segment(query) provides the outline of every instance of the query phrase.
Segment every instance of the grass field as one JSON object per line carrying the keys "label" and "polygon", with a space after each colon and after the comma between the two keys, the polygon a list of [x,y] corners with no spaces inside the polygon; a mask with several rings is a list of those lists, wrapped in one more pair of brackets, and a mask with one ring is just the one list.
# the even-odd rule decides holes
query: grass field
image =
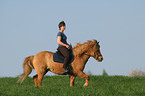
{"label": "grass field", "polygon": [[133,77],[115,76],[90,76],[90,82],[88,87],[83,87],[84,82],[85,84],[85,79],[84,79],[77,77],[75,82],[75,86],[74,87],[70,87],[69,84],[69,80],[68,76],[45,76],[42,83],[42,88],[39,88],[35,87],[34,83],[32,78],[28,77],[26,78],[22,84],[22,85],[16,83],[16,80],[17,82],[18,78],[4,77],[6,78],[0,78],[0,96],[145,96],[145,77]]}

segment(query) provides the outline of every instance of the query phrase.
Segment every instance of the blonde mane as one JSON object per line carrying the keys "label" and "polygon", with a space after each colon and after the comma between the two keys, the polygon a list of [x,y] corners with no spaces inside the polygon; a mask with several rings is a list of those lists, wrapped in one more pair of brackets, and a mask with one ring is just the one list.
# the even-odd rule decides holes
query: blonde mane
{"label": "blonde mane", "polygon": [[74,55],[80,55],[88,50],[93,47],[95,47],[93,46],[97,44],[97,40],[93,40],[92,42],[92,40],[88,40],[88,41],[82,44],[80,43],[78,43],[73,47]]}

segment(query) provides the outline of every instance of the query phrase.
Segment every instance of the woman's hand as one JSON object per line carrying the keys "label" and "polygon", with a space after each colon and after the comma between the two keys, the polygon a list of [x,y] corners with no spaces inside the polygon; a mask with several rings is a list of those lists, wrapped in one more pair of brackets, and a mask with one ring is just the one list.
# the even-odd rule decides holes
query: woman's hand
{"label": "woman's hand", "polygon": [[67,45],[64,47],[68,48],[71,46]]}

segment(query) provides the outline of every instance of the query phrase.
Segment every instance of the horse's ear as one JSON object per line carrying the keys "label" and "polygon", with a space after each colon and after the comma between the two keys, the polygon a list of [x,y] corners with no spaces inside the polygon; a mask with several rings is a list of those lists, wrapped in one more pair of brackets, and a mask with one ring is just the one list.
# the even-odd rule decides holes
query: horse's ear
{"label": "horse's ear", "polygon": [[101,41],[96,42],[99,44],[100,42]]}
{"label": "horse's ear", "polygon": [[94,43],[97,43],[97,40],[93,39]]}

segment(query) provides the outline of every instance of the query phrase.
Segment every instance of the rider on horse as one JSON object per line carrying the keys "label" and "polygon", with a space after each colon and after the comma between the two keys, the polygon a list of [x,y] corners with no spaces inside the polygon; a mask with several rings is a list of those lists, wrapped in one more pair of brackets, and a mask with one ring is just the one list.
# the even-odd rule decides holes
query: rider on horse
{"label": "rider on horse", "polygon": [[64,33],[65,27],[65,22],[63,21],[59,23],[58,28],[59,26],[59,31],[57,35],[57,43],[59,44],[58,47],[58,51],[65,57],[64,62],[63,69],[64,67],[63,73],[64,73],[68,72],[67,65],[68,67],[68,63],[69,61],[71,56],[69,50],[68,50],[70,46],[69,45],[67,42],[67,37]]}

